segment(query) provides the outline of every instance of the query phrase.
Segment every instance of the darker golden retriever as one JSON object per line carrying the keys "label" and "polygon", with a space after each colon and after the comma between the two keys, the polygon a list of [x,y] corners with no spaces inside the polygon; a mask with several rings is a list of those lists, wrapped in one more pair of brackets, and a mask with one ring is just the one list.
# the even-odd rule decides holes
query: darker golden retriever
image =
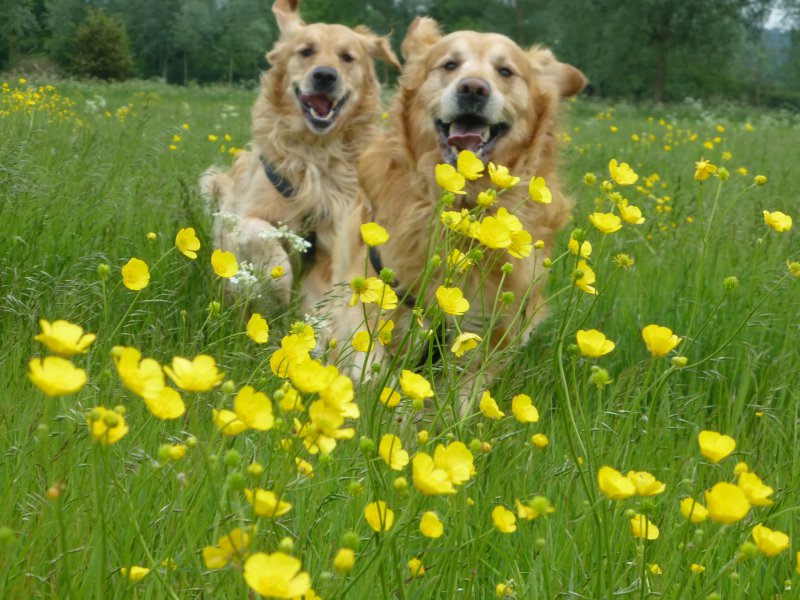
{"label": "darker golden retriever", "polygon": [[[441,272],[422,290],[420,273],[429,272],[429,225],[440,217],[434,213],[441,191],[434,177],[437,163],[455,164],[461,150],[470,150],[483,161],[505,166],[525,182],[501,194],[486,214],[494,214],[502,208],[515,213],[522,225],[543,247],[526,257],[512,261],[514,271],[505,275],[501,290],[513,293],[513,302],[489,325],[502,275],[500,267],[508,259],[488,254],[486,260],[495,263],[487,276],[471,270],[461,286],[471,305],[461,324],[461,330],[474,332],[502,347],[511,342],[524,342],[542,315],[542,261],[549,256],[555,235],[568,219],[570,203],[561,192],[556,170],[558,140],[556,117],[561,99],[579,93],[587,82],[580,70],[556,60],[550,51],[536,46],[526,51],[504,35],[461,31],[442,36],[435,20],[419,17],[410,27],[401,49],[405,62],[390,112],[390,125],[364,152],[359,164],[359,182],[374,221],[388,229],[390,240],[373,254],[373,264],[394,269],[397,287],[417,299],[421,293],[426,304],[435,303],[434,293],[441,280]],[[467,185],[467,196],[457,196],[454,210],[474,209],[477,192],[491,187],[486,173]],[[527,182],[533,177],[543,177],[552,193],[551,204],[536,204],[528,198]]]}

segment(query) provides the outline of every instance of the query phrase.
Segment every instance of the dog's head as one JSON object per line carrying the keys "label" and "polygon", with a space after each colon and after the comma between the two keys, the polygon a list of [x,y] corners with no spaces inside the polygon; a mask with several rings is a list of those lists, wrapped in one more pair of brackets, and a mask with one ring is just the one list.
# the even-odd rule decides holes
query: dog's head
{"label": "dog's head", "polygon": [[298,12],[300,0],[276,0],[273,9],[281,34],[277,44],[267,55],[277,81],[278,90],[283,97],[282,108],[292,111],[296,120],[302,120],[312,133],[325,134],[336,129],[339,122],[347,120],[348,114],[356,110],[363,95],[374,91],[377,85],[372,58],[383,60],[399,69],[399,64],[386,38],[374,35],[362,27],[351,29],[342,25],[312,24],[308,25],[303,22]]}
{"label": "dog's head", "polygon": [[428,18],[417,18],[410,27],[401,49],[406,62],[401,82],[405,97],[411,105],[406,107],[421,121],[413,124],[414,130],[438,141],[444,161],[454,164],[460,151],[469,149],[484,161],[490,160],[506,164],[523,149],[529,148],[544,115],[562,97],[572,96],[580,92],[586,84],[586,78],[578,69],[557,61],[549,50],[536,47],[526,51],[504,35],[461,31],[442,36],[435,21]]}

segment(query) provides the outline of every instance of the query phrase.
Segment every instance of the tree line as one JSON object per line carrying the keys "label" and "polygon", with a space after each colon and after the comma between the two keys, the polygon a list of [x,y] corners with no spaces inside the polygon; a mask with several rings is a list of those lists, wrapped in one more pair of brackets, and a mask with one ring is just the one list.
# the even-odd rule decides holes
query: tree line
{"label": "tree line", "polygon": [[[662,101],[696,97],[727,97],[759,103],[800,105],[800,0],[578,0],[304,0],[302,10],[307,21],[339,22],[348,25],[365,24],[379,34],[391,34],[396,48],[414,16],[424,14],[437,18],[445,31],[464,29],[501,32],[523,45],[542,43],[552,47],[559,57],[581,68],[590,77],[592,94]],[[250,84],[267,65],[264,56],[278,36],[269,0],[0,0],[0,69],[56,70],[67,75],[117,79],[130,77],[157,78],[175,84],[223,82]],[[780,31],[764,29],[771,14],[782,19]]]}

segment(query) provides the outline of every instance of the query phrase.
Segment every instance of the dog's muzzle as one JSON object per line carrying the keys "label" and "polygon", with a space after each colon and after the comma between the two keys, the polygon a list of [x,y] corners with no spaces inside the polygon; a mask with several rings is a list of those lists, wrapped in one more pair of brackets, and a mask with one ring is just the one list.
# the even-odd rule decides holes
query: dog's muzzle
{"label": "dog's muzzle", "polygon": [[296,87],[295,92],[303,112],[313,131],[320,134],[329,131],[333,126],[342,108],[348,99],[350,94],[341,94],[341,79],[337,70],[331,67],[321,66],[314,68],[305,80],[304,90]]}
{"label": "dog's muzzle", "polygon": [[503,122],[495,122],[487,116],[492,98],[492,89],[488,82],[479,78],[464,78],[457,83],[453,101],[451,105],[455,110],[455,114],[451,117],[435,119],[435,125],[438,131],[444,160],[455,166],[459,152],[469,150],[485,161],[499,138],[510,130],[510,124]]}

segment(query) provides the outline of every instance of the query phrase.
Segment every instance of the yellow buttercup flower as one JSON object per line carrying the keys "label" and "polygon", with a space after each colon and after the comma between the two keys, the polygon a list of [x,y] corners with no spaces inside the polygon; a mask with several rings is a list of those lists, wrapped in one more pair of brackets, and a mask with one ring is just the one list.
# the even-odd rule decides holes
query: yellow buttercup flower
{"label": "yellow buttercup flower", "polygon": [[481,221],[477,230],[477,239],[483,244],[489,248],[494,249],[499,249],[508,248],[512,243],[512,232],[506,223],[496,217],[488,216]]}
{"label": "yellow buttercup flower", "polygon": [[456,485],[461,485],[473,477],[476,473],[474,466],[474,457],[464,443],[459,441],[455,441],[446,446],[439,444],[435,450],[433,460],[436,467],[445,471],[450,481]]}
{"label": "yellow buttercup flower", "polygon": [[486,208],[490,207],[496,202],[497,198],[496,192],[492,189],[484,191],[480,191],[476,199],[476,204],[481,207]]}
{"label": "yellow buttercup flower", "polygon": [[207,569],[221,569],[231,562],[239,565],[245,556],[252,540],[252,535],[247,529],[237,528],[219,539],[215,546],[205,546],[202,552],[203,560]]}
{"label": "yellow buttercup flower", "polygon": [[133,291],[137,291],[143,289],[149,284],[150,278],[149,268],[145,262],[135,257],[129,260],[122,268],[123,285]]}
{"label": "yellow buttercup flower", "polygon": [[275,280],[276,280],[282,277],[285,273],[283,266],[279,265],[272,269],[270,273],[270,277]]}
{"label": "yellow buttercup flower", "polygon": [[630,166],[628,163],[623,163],[619,164],[615,158],[609,161],[609,171],[612,178],[618,185],[632,185],[638,180],[638,176]]}
{"label": "yellow buttercup flower", "polygon": [[496,187],[505,189],[513,187],[519,183],[520,179],[519,177],[515,177],[510,174],[508,168],[504,166],[498,165],[497,166],[490,162],[488,166],[488,171],[492,182]]}
{"label": "yellow buttercup flower", "polygon": [[547,498],[542,496],[536,496],[527,503],[523,503],[519,500],[515,500],[515,504],[517,508],[517,515],[519,519],[533,520],[537,519],[541,516],[554,513],[556,510]]}
{"label": "yellow buttercup flower", "polygon": [[736,443],[734,439],[729,436],[721,434],[717,432],[704,430],[699,433],[698,438],[699,447],[702,454],[714,463],[717,463],[729,455],[736,448]]}
{"label": "yellow buttercup flower", "polygon": [[248,428],[262,431],[266,431],[271,429],[274,423],[273,409],[271,400],[262,392],[256,392],[252,386],[245,385],[237,394],[234,400],[234,411],[236,415]]}
{"label": "yellow buttercup flower", "polygon": [[532,399],[526,394],[520,394],[512,397],[512,412],[517,420],[522,423],[535,423],[539,421],[539,414],[537,409],[532,403]]}
{"label": "yellow buttercup flower", "polygon": [[539,433],[531,436],[531,443],[538,448],[541,449],[545,448],[549,443],[548,437],[545,434]]}
{"label": "yellow buttercup flower", "polygon": [[505,416],[505,415],[499,408],[495,400],[491,395],[489,391],[484,391],[480,399],[479,407],[482,414],[489,419],[498,420]]}
{"label": "yellow buttercup flower", "polygon": [[755,506],[768,506],[773,504],[773,501],[769,498],[774,492],[773,488],[765,484],[755,473],[749,472],[744,472],[739,474],[738,485],[746,495],[749,502]]}
{"label": "yellow buttercup flower", "polygon": [[643,328],[642,333],[642,337],[648,349],[654,357],[664,357],[676,347],[681,342],[681,338],[674,334],[669,328],[653,324],[651,324]]}
{"label": "yellow buttercup flower", "polygon": [[635,514],[630,520],[630,528],[633,536],[639,538],[652,541],[658,538],[660,533],[658,527],[650,521],[645,515]]}
{"label": "yellow buttercup flower", "polygon": [[466,184],[465,178],[462,174],[458,173],[452,165],[446,164],[438,164],[435,169],[435,178],[438,185],[446,191],[455,194],[464,195],[467,193],[463,190]]}
{"label": "yellow buttercup flower", "polygon": [[648,566],[648,570],[654,575],[659,575],[663,574],[663,571],[660,566],[656,563],[653,563]]}
{"label": "yellow buttercup flower", "polygon": [[708,518],[709,512],[707,508],[689,496],[680,501],[680,511],[684,518],[688,520],[692,523],[700,523],[706,521]]}
{"label": "yellow buttercup flower", "polygon": [[710,176],[717,172],[717,167],[708,161],[702,159],[696,163],[696,167],[694,176],[694,180],[703,181],[707,180]]}
{"label": "yellow buttercup flower", "polygon": [[409,462],[409,454],[402,447],[401,439],[391,434],[384,434],[379,444],[379,454],[386,464],[393,470],[402,470]]}
{"label": "yellow buttercup flower", "polygon": [[300,598],[309,592],[311,588],[310,575],[302,570],[300,559],[278,552],[270,554],[260,553],[254,554],[248,558],[244,565],[243,576],[249,587],[262,596],[286,600]]}
{"label": "yellow buttercup flower", "polygon": [[432,539],[436,539],[442,536],[444,531],[443,524],[436,513],[432,511],[426,511],[422,516],[419,527],[422,534],[427,537]]}
{"label": "yellow buttercup flower", "polygon": [[754,178],[754,183],[761,186],[766,185],[767,181],[767,177],[763,175],[756,175]]}
{"label": "yellow buttercup flower", "polygon": [[658,480],[651,474],[647,472],[641,472],[629,471],[627,477],[633,482],[636,487],[636,493],[641,496],[645,497],[657,495],[665,491],[666,485]]}
{"label": "yellow buttercup flower", "polygon": [[28,377],[42,392],[51,397],[71,394],[80,390],[86,384],[87,378],[85,370],[74,366],[71,362],[63,358],[52,356],[42,358],[34,358],[29,363]]}
{"label": "yellow buttercup flower", "polygon": [[543,177],[533,177],[530,182],[529,187],[529,194],[532,200],[535,202],[543,204],[550,204],[552,201],[552,192],[547,186]]}
{"label": "yellow buttercup flower", "polygon": [[388,232],[381,226],[373,222],[361,224],[360,229],[362,238],[367,245],[373,247],[385,244],[389,239]]}
{"label": "yellow buttercup flower", "polygon": [[43,318],[39,320],[42,332],[33,338],[37,341],[42,342],[50,351],[65,357],[70,357],[79,353],[85,353],[90,345],[96,338],[96,334],[84,334],[82,327],[64,320],[57,320],[51,323]]}
{"label": "yellow buttercup flower", "polygon": [[383,532],[388,531],[392,527],[394,520],[394,512],[388,508],[384,501],[381,500],[369,503],[366,507],[364,512],[364,516],[369,526],[376,532]]}
{"label": "yellow buttercup flower", "polygon": [[752,536],[759,550],[764,556],[773,557],[790,547],[790,539],[785,533],[767,528],[761,524],[757,524],[752,531]]}
{"label": "yellow buttercup flower", "polygon": [[633,224],[643,224],[645,221],[640,208],[628,204],[626,200],[618,204],[618,209],[619,207],[621,217],[626,223]]}
{"label": "yellow buttercup flower", "polygon": [[94,407],[87,416],[87,423],[89,427],[92,438],[97,442],[103,445],[111,445],[117,442],[129,432],[129,429],[122,414],[102,407]]}
{"label": "yellow buttercup flower", "polygon": [[709,518],[715,522],[725,524],[731,524],[739,522],[746,517],[750,510],[751,505],[741,488],[735,485],[724,482],[719,482],[713,486],[711,490],[705,492],[705,497]]}
{"label": "yellow buttercup flower", "polygon": [[636,493],[636,486],[632,480],[624,476],[618,471],[608,466],[604,466],[599,469],[597,477],[600,491],[610,499],[615,500],[627,499]]}
{"label": "yellow buttercup flower", "polygon": [[447,314],[458,316],[465,314],[469,309],[470,305],[468,301],[463,297],[463,293],[459,287],[449,287],[439,286],[436,292],[436,297],[439,307]]}
{"label": "yellow buttercup flower", "polygon": [[385,387],[381,392],[379,399],[381,403],[385,405],[388,408],[394,408],[400,403],[401,399],[401,395],[396,391],[389,387]]}
{"label": "yellow buttercup flower", "polygon": [[580,250],[579,247],[578,242],[575,238],[571,236],[568,244],[568,248],[572,254],[578,255],[580,252],[580,257],[588,259],[592,253],[592,247],[591,243],[587,240],[580,244]]}
{"label": "yellow buttercup flower", "polygon": [[258,489],[245,489],[244,492],[248,501],[252,506],[256,514],[260,516],[272,517],[272,518],[281,516],[287,513],[291,510],[292,505],[288,502],[279,499],[277,495],[272,491],[256,488]]}
{"label": "yellow buttercup flower", "polygon": [[403,394],[408,397],[413,399],[422,400],[433,396],[434,392],[429,382],[422,376],[407,370],[403,370],[399,381]]}
{"label": "yellow buttercup flower", "polygon": [[482,338],[476,334],[472,333],[461,333],[454,341],[451,350],[457,357],[461,357],[465,353],[475,348],[482,340]]}
{"label": "yellow buttercup flower", "polygon": [[192,360],[177,356],[173,358],[172,367],[165,366],[164,370],[167,374],[180,389],[189,392],[204,392],[209,391],[221,383],[224,378],[224,373],[220,372],[213,357],[206,355],[199,355]]}
{"label": "yellow buttercup flower", "polygon": [[425,574],[426,570],[421,560],[417,557],[413,557],[408,561],[407,565],[409,569],[410,573],[413,578],[419,578]]}
{"label": "yellow buttercup flower", "polygon": [[353,550],[348,548],[340,548],[334,558],[333,563],[334,568],[337,572],[345,574],[351,572],[355,565],[355,554]]}
{"label": "yellow buttercup flower", "polygon": [[596,281],[596,277],[595,273],[585,260],[580,260],[577,266],[577,270],[581,272],[583,275],[575,280],[575,285],[583,291],[591,295],[597,295],[597,291],[594,285]]}
{"label": "yellow buttercup flower", "polygon": [[136,582],[140,581],[150,572],[149,568],[138,566],[132,566],[129,568],[124,567],[120,568],[120,573],[132,582]]}
{"label": "yellow buttercup flower", "polygon": [[603,333],[595,329],[589,330],[578,330],[576,336],[576,340],[580,351],[583,356],[596,358],[603,356],[611,352],[615,349],[615,343],[607,338]]}
{"label": "yellow buttercup flower", "polygon": [[197,250],[199,250],[201,246],[200,241],[196,235],[194,228],[181,228],[176,236],[175,244],[179,251],[187,257],[193,260],[197,258]]}
{"label": "yellow buttercup flower", "polygon": [[793,222],[792,217],[779,211],[770,212],[764,209],[763,214],[765,223],[777,232],[785,232],[791,230]]}
{"label": "yellow buttercup flower", "polygon": [[516,531],[517,527],[516,522],[516,518],[513,512],[501,505],[497,505],[493,510],[491,514],[494,527],[499,531],[503,533],[512,533]]}
{"label": "yellow buttercup flower", "polygon": [[238,416],[235,412],[227,409],[212,409],[212,419],[214,424],[221,433],[230,436],[235,436],[247,430],[247,426]]}
{"label": "yellow buttercup flower", "polygon": [[258,313],[254,313],[250,318],[246,326],[246,330],[247,336],[257,344],[263,344],[267,342],[269,337],[269,329],[268,322]]}
{"label": "yellow buttercup flower", "polygon": [[589,215],[589,219],[593,226],[601,232],[605,234],[610,234],[615,232],[622,228],[621,220],[620,217],[612,213],[601,213],[597,212]]}
{"label": "yellow buttercup flower", "polygon": [[222,278],[230,278],[237,274],[239,270],[239,266],[233,253],[219,249],[215,249],[211,257],[211,263],[215,273]]}
{"label": "yellow buttercup flower", "polygon": [[433,459],[430,455],[420,452],[415,455],[412,460],[412,477],[414,486],[417,490],[426,495],[452,494],[456,493],[453,483],[450,479],[446,470],[436,466]]}
{"label": "yellow buttercup flower", "polygon": [[484,165],[480,159],[472,152],[468,150],[464,150],[459,153],[457,160],[457,170],[465,179],[473,181],[478,179],[483,175]]}
{"label": "yellow buttercup flower", "polygon": [[690,571],[691,569],[692,573],[698,574],[702,573],[706,570],[705,566],[696,563],[692,563],[690,566]]}
{"label": "yellow buttercup flower", "polygon": [[371,340],[370,335],[368,331],[359,331],[353,336],[352,341],[352,345],[354,349],[358,352],[366,353],[369,349]]}

